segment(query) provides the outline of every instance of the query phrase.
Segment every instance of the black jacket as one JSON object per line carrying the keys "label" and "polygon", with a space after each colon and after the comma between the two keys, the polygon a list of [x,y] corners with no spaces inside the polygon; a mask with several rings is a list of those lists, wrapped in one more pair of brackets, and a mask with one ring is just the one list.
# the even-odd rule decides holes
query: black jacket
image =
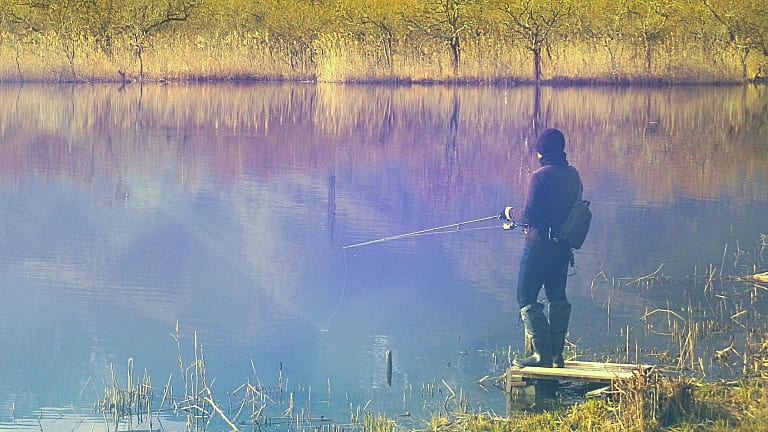
{"label": "black jacket", "polygon": [[513,208],[509,213],[512,220],[519,224],[527,225],[526,238],[526,246],[539,246],[545,243],[544,241],[555,235],[562,226],[572,206],[582,196],[583,186],[578,170],[564,162],[555,164],[546,164],[534,172],[530,179],[525,206],[521,209]]}

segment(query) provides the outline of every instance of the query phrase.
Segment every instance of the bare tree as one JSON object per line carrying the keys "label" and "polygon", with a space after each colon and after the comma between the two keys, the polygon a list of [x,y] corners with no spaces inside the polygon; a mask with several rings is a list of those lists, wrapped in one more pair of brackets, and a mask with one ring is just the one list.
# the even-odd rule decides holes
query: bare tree
{"label": "bare tree", "polygon": [[273,51],[273,57],[287,61],[291,69],[302,74],[311,74],[315,65],[314,50],[313,44],[321,33],[334,31],[336,18],[331,7],[318,0],[257,0],[254,5],[253,12],[271,41],[269,48]]}
{"label": "bare tree", "polygon": [[146,0],[141,2],[132,2],[126,4],[128,14],[126,22],[122,27],[122,31],[128,34],[131,38],[135,48],[135,54],[139,61],[139,79],[143,81],[144,71],[144,64],[143,53],[150,43],[153,36],[165,27],[173,23],[187,21],[193,9],[197,7],[200,0],[171,0],[167,1]]}
{"label": "bare tree", "polygon": [[652,0],[631,0],[627,2],[628,10],[633,19],[636,34],[640,37],[644,54],[646,73],[651,74],[652,70],[654,53],[656,47],[663,43],[669,35],[671,30],[672,17],[675,16],[675,12],[673,3],[668,1]]}
{"label": "bare tree", "polygon": [[589,9],[578,15],[581,22],[581,27],[586,37],[594,41],[599,45],[606,49],[609,55],[611,64],[611,73],[617,73],[616,53],[617,49],[625,42],[625,34],[630,14],[627,4],[627,0],[620,0],[613,2],[608,2],[596,1],[590,2]]}
{"label": "bare tree", "polygon": [[82,19],[86,5],[84,0],[41,0],[22,3],[27,7],[27,19],[30,26],[35,32],[42,32],[50,29],[57,37],[59,46],[65,57],[69,66],[70,80],[78,79],[75,66],[75,60],[78,49],[78,42],[84,35],[86,31],[86,21]]}
{"label": "bare tree", "polygon": [[549,48],[553,38],[564,26],[572,8],[569,2],[565,0],[499,0],[496,6],[497,10],[502,12],[502,23],[511,33],[519,37],[524,43],[525,48],[533,53],[533,60],[534,78],[536,82],[540,82],[542,71],[541,67],[542,59],[542,51]]}
{"label": "bare tree", "polygon": [[20,81],[24,82],[24,77],[19,59],[20,55],[20,50],[19,41],[32,31],[32,26],[27,16],[20,12],[21,5],[14,1],[0,0],[0,28],[5,29],[7,32],[0,37],[0,45],[6,41],[11,41],[13,50],[15,54],[14,60]]}
{"label": "bare tree", "polygon": [[365,41],[368,35],[372,35],[373,43],[381,53],[380,57],[388,71],[392,72],[393,60],[397,39],[396,35],[397,25],[393,8],[386,8],[381,0],[343,0],[340,8],[341,18],[350,25],[355,36]]}
{"label": "bare tree", "polygon": [[467,10],[469,6],[479,4],[479,0],[425,0],[421,7],[411,12],[402,14],[403,19],[410,28],[418,32],[421,36],[419,47],[420,51],[426,43],[437,40],[446,44],[450,50],[453,70],[454,75],[458,75],[461,59],[461,33],[469,28],[471,21],[471,16]]}
{"label": "bare tree", "polygon": [[745,0],[738,2],[715,0],[701,0],[703,4],[719,24],[724,27],[728,35],[729,43],[741,52],[741,62],[743,78],[748,79],[747,59],[753,51],[763,56],[763,60],[758,68],[755,78],[759,76],[768,64],[768,18],[768,8],[763,0]]}

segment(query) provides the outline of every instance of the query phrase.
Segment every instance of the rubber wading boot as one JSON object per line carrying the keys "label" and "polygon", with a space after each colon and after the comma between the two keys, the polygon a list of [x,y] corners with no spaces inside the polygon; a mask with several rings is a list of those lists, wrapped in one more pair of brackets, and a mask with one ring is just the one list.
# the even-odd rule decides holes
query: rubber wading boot
{"label": "rubber wading boot", "polygon": [[556,368],[563,368],[565,364],[563,356],[563,351],[570,318],[571,308],[571,304],[566,301],[557,301],[548,303],[548,318],[550,327],[553,355],[552,362],[552,366]]}
{"label": "rubber wading boot", "polygon": [[514,360],[514,365],[518,367],[535,366],[548,367],[552,365],[552,349],[550,325],[546,317],[543,312],[544,306],[538,302],[524,307],[520,311],[526,334],[530,335],[532,350],[532,355],[526,358]]}

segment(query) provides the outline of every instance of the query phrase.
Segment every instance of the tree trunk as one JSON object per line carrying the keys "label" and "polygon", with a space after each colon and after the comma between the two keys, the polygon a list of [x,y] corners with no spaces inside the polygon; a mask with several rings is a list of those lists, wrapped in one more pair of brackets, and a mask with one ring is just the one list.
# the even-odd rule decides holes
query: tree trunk
{"label": "tree trunk", "polygon": [[532,49],[533,54],[534,70],[534,78],[536,82],[539,82],[541,78],[541,47],[537,46]]}
{"label": "tree trunk", "polygon": [[748,79],[748,75],[747,60],[750,53],[750,48],[746,45],[743,50],[743,55],[741,56],[742,76],[743,79],[746,80]]}
{"label": "tree trunk", "polygon": [[138,44],[136,54],[139,61],[139,81],[143,82],[143,76],[144,72],[143,63],[143,59],[142,55],[143,51],[143,46],[139,45]]}
{"label": "tree trunk", "polygon": [[450,45],[452,53],[452,59],[454,75],[458,75],[460,60],[460,39],[458,35],[451,36]]}
{"label": "tree trunk", "polygon": [[650,41],[647,35],[645,35],[644,38],[645,57],[646,61],[646,71],[649,76],[652,71],[652,46]]}

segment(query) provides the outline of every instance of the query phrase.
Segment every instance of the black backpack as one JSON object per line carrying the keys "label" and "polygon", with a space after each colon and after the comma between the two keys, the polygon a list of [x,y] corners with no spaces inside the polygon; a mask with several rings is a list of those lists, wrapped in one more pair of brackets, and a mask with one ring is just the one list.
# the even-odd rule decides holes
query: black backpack
{"label": "black backpack", "polygon": [[574,204],[561,228],[555,238],[559,243],[563,243],[574,249],[579,249],[582,245],[587,235],[591,224],[592,214],[589,208],[590,202],[579,198]]}

